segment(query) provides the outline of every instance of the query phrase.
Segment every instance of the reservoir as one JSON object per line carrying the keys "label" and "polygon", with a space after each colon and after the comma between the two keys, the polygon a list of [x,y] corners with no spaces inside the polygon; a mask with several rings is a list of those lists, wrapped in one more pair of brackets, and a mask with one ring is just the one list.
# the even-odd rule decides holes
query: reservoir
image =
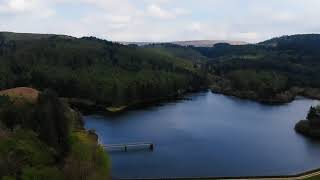
{"label": "reservoir", "polygon": [[153,142],[155,147],[153,152],[147,150],[122,152],[118,151],[109,152],[112,163],[112,176],[122,178],[146,178],[169,177],[199,177],[232,176],[289,175],[320,167],[320,142],[306,138],[294,131],[295,124],[300,120],[305,118],[311,105],[317,105],[319,101],[301,98],[285,105],[268,105],[212,93],[210,91],[187,95],[187,99],[137,110],[129,111],[117,116],[108,116],[92,115],[84,117],[86,129],[95,129],[99,137],[99,141],[103,144],[113,144],[143,142]]}

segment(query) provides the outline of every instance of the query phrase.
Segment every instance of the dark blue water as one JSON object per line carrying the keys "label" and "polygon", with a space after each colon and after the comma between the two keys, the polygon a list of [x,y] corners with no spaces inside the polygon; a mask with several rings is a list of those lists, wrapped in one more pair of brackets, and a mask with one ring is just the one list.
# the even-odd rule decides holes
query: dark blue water
{"label": "dark blue water", "polygon": [[206,92],[190,95],[191,100],[185,100],[140,110],[132,111],[116,117],[90,116],[85,117],[85,126],[89,129],[95,129],[99,136],[101,143],[106,144],[151,141],[155,144],[155,152],[142,151],[122,152],[111,152],[112,172],[114,177],[172,177],[213,176],[240,176],[293,174],[307,170],[320,167],[320,143],[308,139],[298,134],[294,130],[295,123],[304,118],[310,106],[319,103],[317,100],[299,99],[289,104],[276,106],[263,105],[258,103]]}

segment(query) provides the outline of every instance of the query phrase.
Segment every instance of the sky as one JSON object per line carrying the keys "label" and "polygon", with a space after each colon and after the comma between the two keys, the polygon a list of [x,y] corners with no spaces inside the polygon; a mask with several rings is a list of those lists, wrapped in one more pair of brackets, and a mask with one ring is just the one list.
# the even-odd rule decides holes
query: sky
{"label": "sky", "polygon": [[308,33],[320,33],[320,0],[0,0],[0,31],[6,31],[36,33],[43,33],[64,34],[78,37],[87,36],[94,36],[113,41],[154,41],[161,42],[183,40],[229,40],[244,41],[253,43],[265,40],[274,37],[285,35]]}

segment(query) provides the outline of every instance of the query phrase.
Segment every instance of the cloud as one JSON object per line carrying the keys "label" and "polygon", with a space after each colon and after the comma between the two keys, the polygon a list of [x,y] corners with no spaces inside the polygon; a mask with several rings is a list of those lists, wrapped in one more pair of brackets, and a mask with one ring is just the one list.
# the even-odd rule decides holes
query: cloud
{"label": "cloud", "polygon": [[29,8],[31,7],[27,5],[31,5],[29,4],[23,0],[13,0],[8,2],[8,7],[11,9],[18,11],[22,11],[28,8]]}
{"label": "cloud", "polygon": [[320,21],[317,20],[320,15],[320,1],[316,0],[300,1],[302,0],[271,0],[267,1],[261,0],[200,0],[156,0],[45,0],[0,0],[0,30],[22,32],[51,33],[61,33],[76,36],[93,35],[110,40],[129,41],[166,41],[177,40],[210,39],[242,40],[252,42],[256,42],[276,36],[287,34],[304,33],[320,33]]}
{"label": "cloud", "polygon": [[151,16],[158,18],[165,19],[171,19],[176,17],[176,15],[174,13],[161,8],[160,6],[153,4],[151,4],[147,9],[147,13]]}
{"label": "cloud", "polygon": [[31,16],[32,15],[36,15],[40,18],[47,17],[52,15],[55,13],[53,9],[51,9],[49,4],[44,3],[40,0],[1,0],[0,3],[0,15],[7,15],[16,16],[21,15],[25,16],[27,15]]}
{"label": "cloud", "polygon": [[[178,7],[173,8],[169,9],[170,8],[165,8],[157,4],[149,4],[146,9],[146,14],[152,17],[162,19],[174,19],[180,16],[187,15],[189,12],[185,9]],[[168,2],[163,0],[158,1],[160,0],[157,1],[163,4]]]}
{"label": "cloud", "polygon": [[24,0],[4,0],[0,5],[0,12],[5,13],[16,13],[30,11],[35,8],[35,7],[37,3],[36,1],[32,0],[29,3]]}

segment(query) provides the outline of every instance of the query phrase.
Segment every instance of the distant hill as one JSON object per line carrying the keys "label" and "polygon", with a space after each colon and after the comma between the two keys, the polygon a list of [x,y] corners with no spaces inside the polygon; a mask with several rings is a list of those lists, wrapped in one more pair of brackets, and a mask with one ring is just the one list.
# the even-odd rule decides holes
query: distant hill
{"label": "distant hill", "polygon": [[320,47],[320,34],[296,34],[298,35],[284,36],[278,37],[267,40],[260,43],[258,44],[262,45],[277,46],[277,47],[282,46],[301,47],[305,48],[306,46],[311,47],[316,47],[316,48]]}
{"label": "distant hill", "polygon": [[3,39],[7,41],[11,41],[26,40],[33,40],[46,39],[54,37],[57,37],[69,39],[74,39],[74,37],[64,35],[50,34],[41,34],[27,33],[23,33],[5,32],[0,32],[0,40]]}
{"label": "distant hill", "polygon": [[249,44],[246,42],[240,41],[236,41],[218,40],[196,40],[192,41],[182,41],[164,42],[118,42],[121,44],[127,45],[131,44],[135,44],[139,46],[141,46],[153,44],[166,44],[166,43],[178,45],[182,46],[186,46],[203,47],[211,47],[216,44],[223,43],[227,43],[231,45],[242,45]]}
{"label": "distant hill", "polygon": [[[194,40],[192,41],[183,41],[163,42],[119,42],[119,43],[124,45],[135,44],[139,46],[141,46],[153,44],[163,44],[168,43],[183,46],[205,47],[211,47],[216,44],[223,43],[227,43],[231,45],[244,45],[249,43],[242,41],[237,41],[217,40]],[[55,37],[70,39],[75,39],[75,37],[65,35],[51,34],[45,34],[25,33],[4,32],[0,32],[0,39],[2,38],[8,41],[12,40],[16,41],[17,40],[29,40],[46,39],[50,38]]]}
{"label": "distant hill", "polygon": [[187,46],[204,47],[211,47],[216,44],[223,43],[227,43],[231,45],[241,45],[248,44],[247,42],[239,41],[235,41],[219,40],[197,40],[193,41],[177,41],[172,43],[175,44],[183,46]]}

